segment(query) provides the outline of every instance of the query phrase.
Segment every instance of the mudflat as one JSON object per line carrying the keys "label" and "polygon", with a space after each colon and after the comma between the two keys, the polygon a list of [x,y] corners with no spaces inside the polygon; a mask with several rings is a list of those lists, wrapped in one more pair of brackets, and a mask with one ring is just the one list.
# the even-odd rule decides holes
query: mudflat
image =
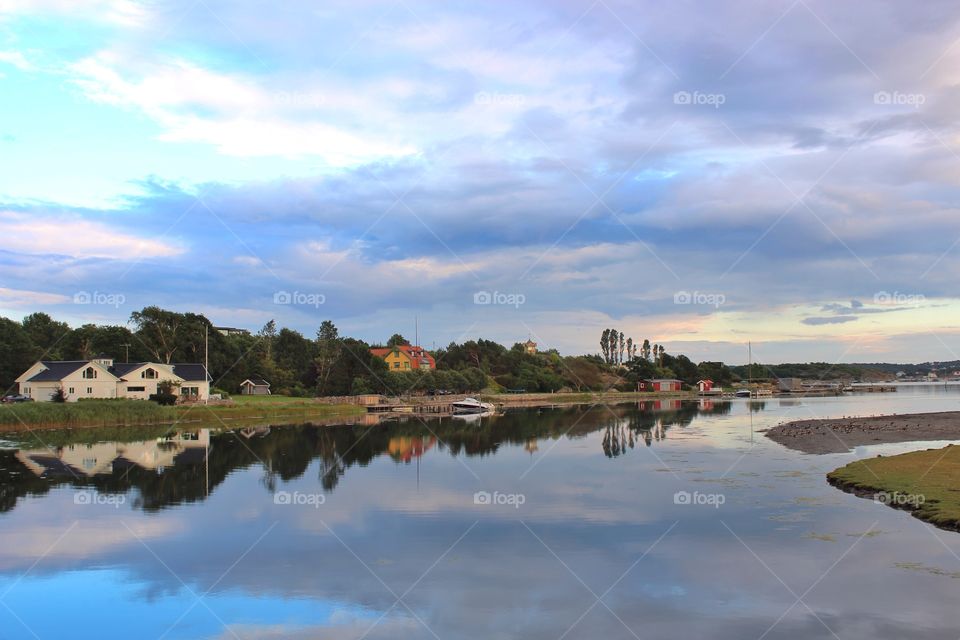
{"label": "mudflat", "polygon": [[827,419],[811,419],[794,421],[778,425],[766,431],[766,436],[784,446],[806,453],[821,454],[846,452],[857,446],[886,443],[935,440],[960,440],[960,412],[939,412],[940,413],[905,414],[869,417],[850,417]]}

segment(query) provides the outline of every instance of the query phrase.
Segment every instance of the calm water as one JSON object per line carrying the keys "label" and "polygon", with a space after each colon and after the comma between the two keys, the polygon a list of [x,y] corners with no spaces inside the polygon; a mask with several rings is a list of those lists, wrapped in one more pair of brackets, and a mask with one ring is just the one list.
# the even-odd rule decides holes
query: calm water
{"label": "calm water", "polygon": [[933,446],[925,443],[818,456],[795,453],[755,433],[786,419],[960,409],[958,388],[917,386],[897,393],[752,403],[744,400],[522,411],[476,423],[453,420],[339,427],[290,426],[213,435],[133,433],[123,442],[72,443],[59,434],[41,434],[52,448],[33,440],[0,452],[0,638],[242,638],[739,638],[957,638],[960,633],[960,535],[937,530],[906,514],[835,490],[825,483],[824,473],[859,456]]}

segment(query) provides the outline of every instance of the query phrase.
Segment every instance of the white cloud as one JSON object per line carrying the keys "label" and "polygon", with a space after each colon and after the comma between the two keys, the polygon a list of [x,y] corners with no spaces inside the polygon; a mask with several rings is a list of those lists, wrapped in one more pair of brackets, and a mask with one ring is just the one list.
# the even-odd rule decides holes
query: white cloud
{"label": "white cloud", "polygon": [[49,254],[71,256],[77,258],[137,259],[144,258],[169,257],[182,254],[184,249],[162,241],[142,238],[112,229],[106,225],[81,219],[77,217],[59,217],[42,214],[31,215],[0,211],[0,220],[5,232],[0,235],[0,249],[22,254],[44,255]]}
{"label": "white cloud", "polygon": [[20,51],[0,51],[0,63],[6,63],[22,71],[28,71],[33,70],[33,66],[24,56]]}
{"label": "white cloud", "polygon": [[392,141],[382,132],[360,130],[350,131],[314,117],[307,120],[290,115],[324,104],[323,93],[313,90],[302,92],[271,91],[246,78],[215,73],[183,61],[136,70],[140,80],[128,80],[118,69],[121,65],[116,55],[106,53],[80,61],[71,67],[75,83],[91,100],[114,105],[138,108],[165,128],[159,139],[172,142],[199,142],[212,145],[225,155],[245,157],[270,156],[294,157],[317,156],[336,167],[348,166],[385,158],[417,154],[416,146],[400,141]]}
{"label": "white cloud", "polygon": [[34,291],[13,289],[0,287],[0,305],[19,307],[29,307],[37,305],[58,304],[69,302],[71,299],[65,295]]}

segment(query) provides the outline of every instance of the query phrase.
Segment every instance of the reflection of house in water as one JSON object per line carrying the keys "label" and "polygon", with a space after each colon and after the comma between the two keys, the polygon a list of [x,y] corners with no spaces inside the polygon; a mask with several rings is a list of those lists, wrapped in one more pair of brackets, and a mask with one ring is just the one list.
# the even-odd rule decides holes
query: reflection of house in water
{"label": "reflection of house in water", "polygon": [[538,443],[538,439],[534,438],[529,438],[524,446],[525,450],[532,455],[534,453],[539,449]]}
{"label": "reflection of house in water", "polygon": [[387,452],[394,461],[410,462],[415,458],[419,458],[436,444],[437,440],[435,436],[424,437],[420,436],[394,436],[388,442]]}
{"label": "reflection of house in water", "polygon": [[184,432],[150,441],[124,443],[118,442],[107,442],[88,444],[74,444],[48,449],[20,450],[15,457],[38,477],[70,476],[75,477],[91,477],[99,475],[109,475],[117,469],[124,469],[131,465],[162,473],[164,469],[178,463],[201,462],[206,458],[210,443],[210,433],[208,429],[202,429],[197,432]]}
{"label": "reflection of house in water", "polygon": [[646,401],[641,401],[637,403],[637,408],[641,411],[674,411],[682,409],[682,400],[678,398],[673,398],[671,399],[661,399]]}

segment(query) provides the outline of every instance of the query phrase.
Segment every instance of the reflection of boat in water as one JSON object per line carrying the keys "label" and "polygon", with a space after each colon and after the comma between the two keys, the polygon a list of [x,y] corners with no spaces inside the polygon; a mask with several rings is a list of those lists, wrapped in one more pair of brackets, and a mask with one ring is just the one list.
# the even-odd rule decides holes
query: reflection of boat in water
{"label": "reflection of boat in water", "polygon": [[470,396],[459,401],[453,402],[452,406],[455,414],[478,414],[495,411],[494,404],[482,402]]}
{"label": "reflection of boat in water", "polygon": [[489,410],[488,411],[455,413],[452,417],[469,423],[480,423],[484,417],[485,418],[493,417],[498,415],[495,411]]}

